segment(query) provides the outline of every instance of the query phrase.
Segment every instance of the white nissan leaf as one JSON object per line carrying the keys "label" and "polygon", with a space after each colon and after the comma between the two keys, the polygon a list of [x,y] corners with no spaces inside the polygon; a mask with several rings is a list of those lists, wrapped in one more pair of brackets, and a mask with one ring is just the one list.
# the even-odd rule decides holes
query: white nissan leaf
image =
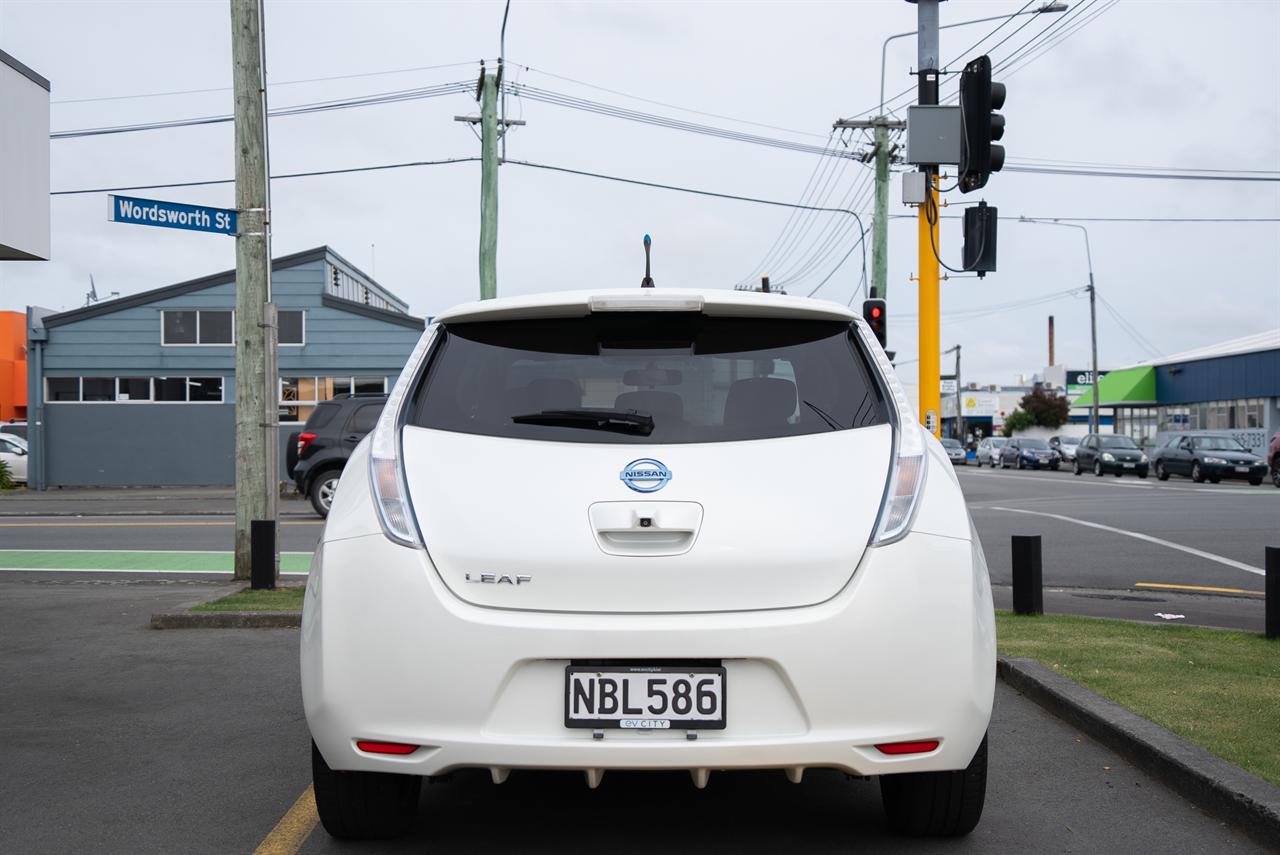
{"label": "white nissan leaf", "polygon": [[413,824],[422,779],[465,768],[486,768],[497,785],[519,770],[581,770],[593,788],[613,770],[687,770],[699,788],[718,770],[778,769],[797,783],[810,767],[878,777],[889,826],[908,834],[962,835],[974,828],[983,808],[995,670],[994,616],[984,556],[944,448],[920,427],[886,356],[865,322],[842,305],[776,294],[644,288],[561,293],[464,304],[438,317],[411,354],[375,429],[356,449],[343,475],[307,580],[301,644],[301,674],[319,816],[329,833],[340,838],[390,837]]}

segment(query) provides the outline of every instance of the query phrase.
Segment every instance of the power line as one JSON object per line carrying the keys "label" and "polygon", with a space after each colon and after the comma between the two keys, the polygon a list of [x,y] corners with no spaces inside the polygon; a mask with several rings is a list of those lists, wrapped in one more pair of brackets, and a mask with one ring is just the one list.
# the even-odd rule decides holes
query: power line
{"label": "power line", "polygon": [[[461,92],[469,92],[474,85],[468,80],[425,87],[366,95],[353,98],[307,103],[271,110],[268,115],[273,118],[431,98]],[[154,122],[78,129],[50,133],[50,140],[77,138],[233,122],[234,116],[225,114]]]}
{"label": "power line", "polygon": [[1006,165],[1002,170],[1008,172],[1031,173],[1088,177],[1133,178],[1172,180],[1190,180],[1244,182],[1280,182],[1280,173],[1271,175],[1213,174],[1182,172],[1140,172],[1125,170],[1093,169],[1082,169],[1063,167]]}
{"label": "power line", "polygon": [[[270,82],[267,89],[283,86],[352,79],[358,79],[381,76],[478,65],[478,61],[453,63],[339,75]],[[168,91],[54,100],[51,104],[66,104],[89,103],[150,98],[232,91],[230,86],[215,87]]]}
{"label": "power line", "polygon": [[[479,157],[463,157],[429,161],[416,161],[356,167],[278,174],[269,177],[273,180],[277,180],[369,172],[428,166],[444,165],[480,161]],[[50,196],[64,196],[160,189],[166,189],[233,184],[235,179],[217,179],[209,180],[85,189],[53,191]]]}

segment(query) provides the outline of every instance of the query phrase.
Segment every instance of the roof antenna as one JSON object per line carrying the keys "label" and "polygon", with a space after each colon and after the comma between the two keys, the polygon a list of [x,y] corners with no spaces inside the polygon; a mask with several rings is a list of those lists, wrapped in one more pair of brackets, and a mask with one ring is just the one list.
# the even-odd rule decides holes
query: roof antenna
{"label": "roof antenna", "polygon": [[655,287],[654,281],[650,274],[650,255],[651,239],[650,235],[645,234],[643,242],[645,251],[645,274],[641,284],[641,288],[651,288]]}

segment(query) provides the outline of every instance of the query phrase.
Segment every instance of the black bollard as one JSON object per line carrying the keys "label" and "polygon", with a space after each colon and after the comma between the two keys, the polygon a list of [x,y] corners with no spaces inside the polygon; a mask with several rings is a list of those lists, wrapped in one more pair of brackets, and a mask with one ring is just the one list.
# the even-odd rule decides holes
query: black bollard
{"label": "black bollard", "polygon": [[1280,547],[1268,546],[1265,550],[1265,634],[1268,639],[1275,639],[1280,638]]}
{"label": "black bollard", "polygon": [[1013,609],[1016,614],[1029,615],[1040,615],[1044,613],[1043,604],[1041,541],[1040,535],[1026,536],[1014,535],[1012,539],[1012,555]]}
{"label": "black bollard", "polygon": [[270,590],[276,587],[275,545],[276,541],[276,522],[272,520],[251,520],[251,547],[251,588],[255,590]]}

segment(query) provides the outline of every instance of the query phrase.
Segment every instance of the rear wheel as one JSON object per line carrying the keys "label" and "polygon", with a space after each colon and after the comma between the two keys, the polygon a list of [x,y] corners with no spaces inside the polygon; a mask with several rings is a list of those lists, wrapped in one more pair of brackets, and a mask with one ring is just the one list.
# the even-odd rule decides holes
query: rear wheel
{"label": "rear wheel", "polygon": [[1193,481],[1197,483],[1204,483],[1205,477],[1201,468],[1199,461],[1195,461],[1192,466],[1191,475]]}
{"label": "rear wheel", "polygon": [[1167,481],[1169,478],[1169,474],[1166,469],[1164,464],[1162,461],[1158,461],[1156,465],[1156,475],[1159,481]]}
{"label": "rear wheel", "polygon": [[1073,463],[1072,470],[1074,475],[1078,476],[1082,475],[1082,470],[1078,460],[1074,460]]}
{"label": "rear wheel", "polygon": [[408,830],[415,819],[422,779],[418,776],[365,772],[333,771],[312,742],[312,765],[315,800],[321,823],[330,835],[339,839],[387,839],[400,836]]}
{"label": "rear wheel", "polygon": [[1274,459],[1271,464],[1271,478],[1275,487],[1280,488],[1280,458]]}
{"label": "rear wheel", "polygon": [[1101,461],[1095,460],[1093,467],[1093,473],[1096,477],[1100,477],[1104,474],[1103,471]]}
{"label": "rear wheel", "polygon": [[959,837],[972,831],[980,819],[984,804],[987,773],[987,739],[985,735],[967,769],[955,771],[914,773],[880,776],[882,799],[890,828],[899,833],[914,836]]}
{"label": "rear wheel", "polygon": [[312,481],[309,498],[316,512],[323,517],[327,517],[332,505],[333,500],[341,475],[341,470],[328,470],[320,474]]}
{"label": "rear wheel", "polygon": [[1253,486],[1257,486],[1263,483],[1263,477],[1257,477],[1255,478],[1249,478],[1249,484]]}

